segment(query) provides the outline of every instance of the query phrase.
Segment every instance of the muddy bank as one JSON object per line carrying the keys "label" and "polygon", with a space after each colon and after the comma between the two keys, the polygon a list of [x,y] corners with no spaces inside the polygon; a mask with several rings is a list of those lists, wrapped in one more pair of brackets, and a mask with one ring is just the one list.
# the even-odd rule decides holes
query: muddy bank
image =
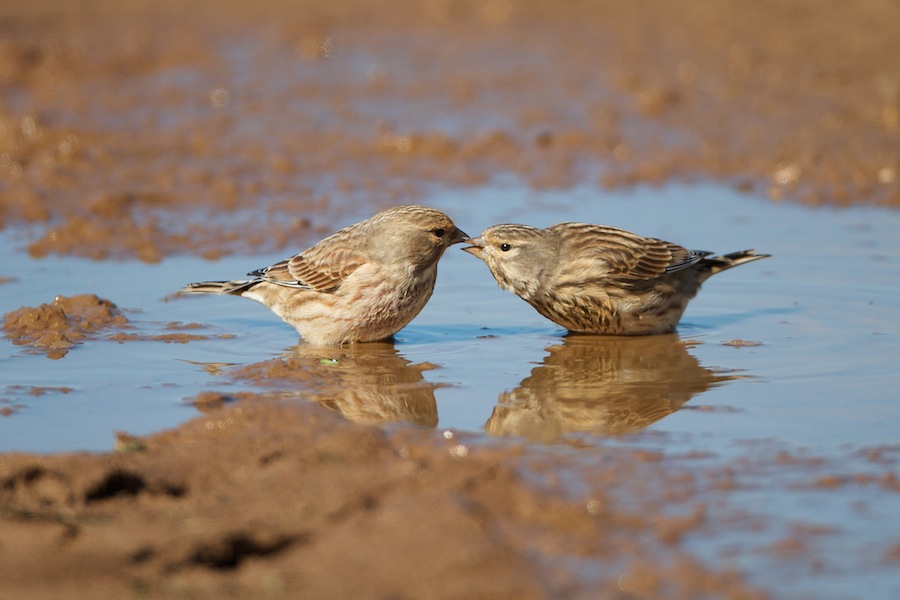
{"label": "muddy bank", "polygon": [[528,450],[514,443],[488,446],[471,437],[411,428],[386,431],[350,423],[313,404],[286,404],[246,398],[237,406],[214,410],[176,430],[142,439],[120,436],[118,451],[107,455],[0,456],[0,522],[4,531],[0,564],[5,593],[17,598],[90,596],[94,598],[153,597],[465,598],[630,597],[635,598],[681,597],[762,598],[766,595],[747,587],[736,573],[706,569],[677,547],[680,537],[703,523],[702,505],[690,506],[691,514],[674,517],[632,511],[603,489],[616,481],[615,470],[634,473],[645,466],[657,473],[660,455],[625,451],[609,455],[608,475],[594,483],[587,498],[568,499],[556,486],[527,483],[513,467]]}
{"label": "muddy bank", "polygon": [[0,225],[29,226],[31,255],[72,254],[96,258],[136,257],[153,263],[172,253],[193,253],[213,258],[228,253],[302,247],[330,228],[337,216],[363,203],[367,212],[413,199],[429,185],[467,187],[513,175],[536,187],[566,187],[584,182],[615,186],[699,178],[726,182],[779,199],[832,204],[861,202],[900,205],[897,147],[900,130],[900,8],[887,2],[762,2],[749,9],[740,2],[655,2],[633,7],[611,2],[545,3],[449,3],[425,1],[401,8],[379,2],[285,4],[274,0],[256,5],[167,2],[124,6],[93,0],[68,11],[46,2],[0,5],[4,37],[0,49],[0,186]]}
{"label": "muddy bank", "polygon": [[[869,448],[856,454],[866,468],[853,472],[821,457],[778,450],[761,441],[740,460],[718,466],[702,453],[672,456],[644,449],[566,445],[541,450],[513,441],[488,442],[480,436],[407,426],[383,428],[354,424],[314,403],[274,401],[246,393],[233,405],[197,400],[205,414],[174,430],[147,437],[119,434],[115,451],[106,454],[0,455],[0,572],[6,594],[16,598],[228,597],[319,598],[722,598],[748,600],[774,597],[746,582],[738,570],[705,566],[690,549],[698,539],[721,544],[723,561],[749,553],[759,560],[816,570],[839,568],[828,548],[850,534],[841,526],[767,520],[732,501],[739,494],[756,488],[804,490],[815,503],[838,490],[868,490],[871,495],[896,496],[900,489],[896,472],[898,447]],[[767,546],[737,542],[748,532],[769,529],[779,532]],[[898,561],[897,546],[876,549],[871,559],[885,566]]]}

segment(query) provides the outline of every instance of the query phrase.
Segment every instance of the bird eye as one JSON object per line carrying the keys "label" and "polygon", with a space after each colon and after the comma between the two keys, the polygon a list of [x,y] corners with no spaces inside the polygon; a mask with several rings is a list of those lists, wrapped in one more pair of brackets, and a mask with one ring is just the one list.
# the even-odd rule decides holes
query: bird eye
{"label": "bird eye", "polygon": [[441,228],[437,228],[432,230],[432,232],[436,237],[441,238],[445,235],[445,229]]}
{"label": "bird eye", "polygon": [[510,243],[504,243],[499,246],[501,251],[505,252],[509,251],[512,247]]}

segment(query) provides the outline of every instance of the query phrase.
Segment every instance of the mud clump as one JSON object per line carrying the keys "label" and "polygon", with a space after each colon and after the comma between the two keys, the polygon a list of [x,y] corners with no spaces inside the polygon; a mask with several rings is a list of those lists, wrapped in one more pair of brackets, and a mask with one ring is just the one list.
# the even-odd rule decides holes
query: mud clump
{"label": "mud clump", "polygon": [[97,336],[105,329],[127,327],[130,323],[114,303],[91,294],[84,294],[71,297],[57,296],[53,302],[35,307],[23,307],[5,314],[2,328],[8,339],[15,345],[28,345],[45,352],[51,358],[61,358],[74,346]]}

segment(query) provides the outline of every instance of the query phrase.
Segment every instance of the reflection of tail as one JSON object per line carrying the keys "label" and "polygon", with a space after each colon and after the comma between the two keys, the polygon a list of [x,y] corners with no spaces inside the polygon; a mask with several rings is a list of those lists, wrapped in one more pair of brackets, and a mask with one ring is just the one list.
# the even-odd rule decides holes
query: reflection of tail
{"label": "reflection of tail", "polygon": [[740,251],[718,256],[704,258],[701,263],[710,271],[710,274],[715,274],[733,267],[760,259],[772,256],[768,254],[756,254],[753,249]]}
{"label": "reflection of tail", "polygon": [[224,294],[241,295],[261,282],[263,280],[258,279],[254,280],[214,281],[190,283],[179,291],[179,293],[203,293]]}

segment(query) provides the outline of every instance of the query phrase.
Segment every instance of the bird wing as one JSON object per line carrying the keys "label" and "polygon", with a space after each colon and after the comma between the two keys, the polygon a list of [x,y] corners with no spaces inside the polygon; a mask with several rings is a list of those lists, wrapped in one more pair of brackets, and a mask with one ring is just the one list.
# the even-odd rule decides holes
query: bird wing
{"label": "bird wing", "polygon": [[324,249],[317,245],[304,252],[265,268],[254,271],[248,274],[278,285],[327,293],[335,292],[347,277],[366,262],[364,258],[359,252],[343,247],[332,245]]}
{"label": "bird wing", "polygon": [[676,244],[654,238],[647,238],[631,234],[638,242],[633,246],[626,246],[627,250],[620,252],[610,252],[610,256],[615,258],[607,261],[615,268],[616,274],[625,279],[651,279],[664,274],[682,270],[698,262],[711,252],[690,250]]}
{"label": "bird wing", "polygon": [[552,227],[557,229],[563,240],[563,246],[569,248],[574,255],[587,262],[602,261],[605,265],[605,277],[630,282],[652,279],[662,275],[686,268],[698,262],[711,252],[691,250],[663,240],[644,237],[618,228],[596,225],[573,223],[565,223]]}

